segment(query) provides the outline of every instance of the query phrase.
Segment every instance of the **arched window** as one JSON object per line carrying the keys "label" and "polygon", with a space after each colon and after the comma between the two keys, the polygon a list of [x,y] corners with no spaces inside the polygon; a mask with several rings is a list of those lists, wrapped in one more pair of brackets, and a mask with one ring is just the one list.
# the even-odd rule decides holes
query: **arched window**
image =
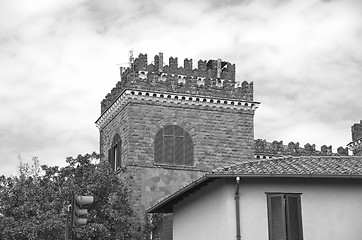
{"label": "arched window", "polygon": [[182,128],[178,126],[174,125],[167,125],[160,130],[157,134],[155,138],[154,145],[154,159],[155,163],[158,163],[174,165],[193,165],[194,163],[193,157],[194,153],[192,140],[189,134]]}
{"label": "arched window", "polygon": [[113,140],[111,146],[111,147],[108,152],[108,160],[110,165],[114,171],[118,171],[116,170],[121,167],[121,154],[122,142],[119,134],[117,133],[113,138]]}

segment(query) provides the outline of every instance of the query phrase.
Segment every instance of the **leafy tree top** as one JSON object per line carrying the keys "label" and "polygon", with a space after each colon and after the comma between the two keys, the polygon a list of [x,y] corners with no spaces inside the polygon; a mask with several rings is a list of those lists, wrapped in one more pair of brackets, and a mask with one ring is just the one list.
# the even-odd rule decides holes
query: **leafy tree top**
{"label": "leafy tree top", "polygon": [[140,227],[128,200],[128,191],[125,185],[107,163],[99,161],[100,157],[96,152],[91,154],[79,155],[75,158],[69,156],[66,160],[68,165],[64,167],[42,165],[40,168],[37,159],[33,159],[33,166],[19,165],[19,176],[13,177],[0,176],[0,239],[8,240],[31,239],[64,239],[64,230],[67,217],[67,210],[72,194],[91,195],[96,199],[88,209],[89,224],[75,229],[73,235],[75,239],[140,239]]}

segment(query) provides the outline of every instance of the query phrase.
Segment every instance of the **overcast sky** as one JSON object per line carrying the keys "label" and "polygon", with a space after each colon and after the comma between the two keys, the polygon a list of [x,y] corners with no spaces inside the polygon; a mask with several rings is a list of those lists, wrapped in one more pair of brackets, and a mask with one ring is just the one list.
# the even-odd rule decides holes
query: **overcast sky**
{"label": "overcast sky", "polygon": [[127,63],[129,50],[133,49],[135,55],[147,52],[150,63],[157,52],[163,52],[166,60],[169,56],[179,57],[179,64],[185,58],[194,58],[194,67],[199,59],[222,59],[236,64],[238,81],[254,81],[254,100],[262,102],[255,115],[255,138],[263,138],[269,141],[278,140],[300,142],[301,146],[307,143],[315,143],[319,149],[321,145],[332,145],[334,153],[337,147],[347,145],[351,140],[351,125],[362,119],[362,0],[338,0],[332,1],[310,0],[206,0],[190,1],[92,0],[0,0],[0,174],[15,175],[21,157],[23,162],[29,162],[36,155],[42,164],[65,166],[65,157],[99,150],[99,132],[94,123],[100,114],[100,102],[119,80],[119,65]]}

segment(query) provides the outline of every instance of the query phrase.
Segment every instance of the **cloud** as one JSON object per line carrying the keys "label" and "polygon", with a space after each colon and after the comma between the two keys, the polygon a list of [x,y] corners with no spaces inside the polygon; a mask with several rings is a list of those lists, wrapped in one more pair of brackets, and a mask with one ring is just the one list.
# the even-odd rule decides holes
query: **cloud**
{"label": "cloud", "polygon": [[25,160],[38,155],[40,160],[53,164],[63,164],[66,156],[98,150],[98,131],[93,123],[99,116],[101,100],[114,86],[119,79],[119,66],[128,62],[128,51],[133,48],[135,53],[148,53],[149,63],[160,50],[166,56],[178,56],[180,65],[184,58],[194,58],[194,68],[198,59],[213,59],[220,58],[237,64],[237,80],[254,81],[254,99],[262,103],[255,116],[255,137],[288,141],[314,141],[318,144],[346,145],[350,138],[349,127],[360,119],[361,103],[357,101],[360,97],[362,87],[361,74],[362,49],[360,45],[362,38],[361,2],[356,0],[338,1],[301,0],[281,1],[252,0],[244,1],[146,1],[134,0],[130,1],[58,0],[49,2],[40,0],[29,3],[17,0],[0,2],[0,107],[2,114],[0,121],[0,151],[5,166],[0,174],[14,173],[19,153]]}

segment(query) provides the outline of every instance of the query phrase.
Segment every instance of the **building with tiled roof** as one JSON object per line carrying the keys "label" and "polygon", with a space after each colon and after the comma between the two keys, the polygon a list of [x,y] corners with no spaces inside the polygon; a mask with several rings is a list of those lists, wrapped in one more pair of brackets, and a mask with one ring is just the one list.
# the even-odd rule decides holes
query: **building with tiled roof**
{"label": "building with tiled roof", "polygon": [[362,156],[288,156],[247,162],[218,168],[210,172],[159,201],[147,211],[151,213],[173,213],[174,239],[260,239],[314,239],[360,239],[362,232],[360,226],[362,222],[361,216],[362,210]]}
{"label": "building with tiled roof", "polygon": [[[189,191],[191,191],[208,181],[212,181],[216,178],[233,177],[250,178],[248,177],[278,178],[282,177],[289,178],[362,178],[362,157],[358,156],[346,156],[342,157],[338,156],[305,156],[297,157],[287,156],[285,157],[278,157],[271,159],[266,159],[221,167],[213,170],[196,180],[181,188],[172,194],[158,201],[153,207],[148,210],[150,212],[171,212],[172,206],[171,206],[175,201],[179,201],[184,197],[189,195]],[[166,210],[159,210],[161,209],[168,209]]]}

